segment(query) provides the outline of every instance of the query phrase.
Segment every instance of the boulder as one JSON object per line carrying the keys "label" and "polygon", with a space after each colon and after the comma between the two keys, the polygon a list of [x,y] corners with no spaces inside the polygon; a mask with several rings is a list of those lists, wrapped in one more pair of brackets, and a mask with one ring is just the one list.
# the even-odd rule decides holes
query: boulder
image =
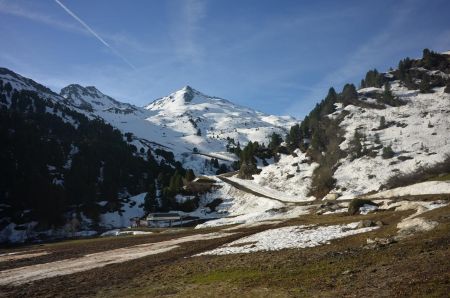
{"label": "boulder", "polygon": [[337,193],[328,193],[323,199],[323,200],[330,201],[337,200],[337,199],[340,195]]}
{"label": "boulder", "polygon": [[376,226],[375,222],[374,222],[371,220],[363,220],[359,222],[356,228],[361,229],[359,228],[364,228]]}
{"label": "boulder", "polygon": [[375,222],[376,226],[381,227],[385,225],[386,224],[382,221],[377,221]]}

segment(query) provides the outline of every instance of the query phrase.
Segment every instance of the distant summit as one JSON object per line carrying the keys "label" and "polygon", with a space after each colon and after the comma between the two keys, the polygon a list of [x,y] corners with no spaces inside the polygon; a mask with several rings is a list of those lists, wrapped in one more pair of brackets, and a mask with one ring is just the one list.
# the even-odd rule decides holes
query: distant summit
{"label": "distant summit", "polygon": [[109,111],[117,113],[131,113],[137,110],[133,105],[125,103],[120,102],[116,100],[111,97],[104,94],[100,91],[94,86],[90,86],[84,87],[78,84],[71,84],[61,89],[60,95],[66,99],[70,104],[78,108],[89,112],[98,111]]}

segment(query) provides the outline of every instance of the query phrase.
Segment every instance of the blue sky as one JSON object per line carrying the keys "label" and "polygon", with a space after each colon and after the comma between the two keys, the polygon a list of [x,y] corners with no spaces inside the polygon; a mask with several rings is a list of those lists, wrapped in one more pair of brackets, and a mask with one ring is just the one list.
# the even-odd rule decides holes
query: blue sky
{"label": "blue sky", "polygon": [[217,0],[135,0],[131,1],[105,0],[59,0],[59,4],[54,0],[0,0],[0,65],[37,80],[56,91],[71,83],[97,86],[101,91],[120,100],[141,106],[188,84],[207,94],[223,97],[236,103],[274,114],[287,114],[301,118],[325,95],[331,85],[339,91],[346,82],[358,83],[368,69],[375,68],[382,71],[394,66],[404,57],[419,57],[424,47],[439,51],[450,50],[450,0],[411,1],[357,1],[245,0],[241,1]]}

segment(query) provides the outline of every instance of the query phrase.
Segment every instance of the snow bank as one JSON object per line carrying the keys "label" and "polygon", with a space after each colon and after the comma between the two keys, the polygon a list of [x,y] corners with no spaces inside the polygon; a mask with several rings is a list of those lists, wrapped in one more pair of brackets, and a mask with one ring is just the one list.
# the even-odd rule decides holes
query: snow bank
{"label": "snow bank", "polygon": [[231,217],[226,217],[215,220],[212,220],[196,226],[196,229],[204,228],[238,224],[240,229],[242,227],[247,227],[254,226],[258,223],[265,222],[265,223],[270,222],[274,223],[285,220],[289,219],[296,218],[302,215],[308,214],[310,206],[297,206],[286,210],[283,208],[266,210],[266,211],[247,213],[239,216]]}
{"label": "snow bank", "polygon": [[341,238],[352,235],[367,232],[375,229],[378,227],[372,227],[356,229],[357,223],[352,223],[344,225],[322,226],[317,227],[311,226],[294,226],[268,230],[246,237],[240,239],[222,246],[216,249],[198,254],[197,256],[206,255],[222,255],[242,253],[250,253],[260,251],[275,251],[290,248],[302,248],[313,247],[324,244],[329,244],[331,240]]}
{"label": "snow bank", "polygon": [[311,201],[316,199],[313,197],[306,197],[304,194],[300,195],[292,195],[276,190],[268,188],[269,187],[262,186],[251,180],[247,180],[241,179],[235,177],[231,177],[230,180],[239,184],[259,194],[278,200],[285,202],[296,202]]}
{"label": "snow bank", "polygon": [[427,181],[429,182],[424,182],[411,185],[403,187],[395,188],[390,190],[384,191],[371,195],[366,197],[370,199],[379,198],[388,198],[405,196],[420,195],[445,194],[450,194],[450,182],[446,181]]}
{"label": "snow bank", "polygon": [[114,229],[114,230],[107,231],[103,233],[100,236],[102,237],[113,236],[117,236],[134,235],[144,235],[153,234],[152,232],[146,231],[122,231],[118,229]]}
{"label": "snow bank", "polygon": [[404,235],[407,234],[412,234],[416,232],[422,232],[429,231],[435,228],[438,224],[437,222],[426,219],[420,217],[407,220],[402,221],[396,225],[399,230],[399,233]]}

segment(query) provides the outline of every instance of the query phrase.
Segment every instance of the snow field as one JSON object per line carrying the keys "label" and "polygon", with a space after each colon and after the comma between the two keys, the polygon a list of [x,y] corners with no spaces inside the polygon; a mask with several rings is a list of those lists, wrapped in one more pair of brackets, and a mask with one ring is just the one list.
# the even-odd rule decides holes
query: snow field
{"label": "snow field", "polygon": [[244,253],[251,253],[261,251],[275,251],[283,249],[288,249],[314,247],[325,244],[329,244],[331,240],[366,232],[376,229],[378,227],[373,227],[356,229],[358,222],[343,225],[321,226],[293,226],[267,230],[232,242],[213,250],[201,253],[195,256],[210,255],[222,255]]}

